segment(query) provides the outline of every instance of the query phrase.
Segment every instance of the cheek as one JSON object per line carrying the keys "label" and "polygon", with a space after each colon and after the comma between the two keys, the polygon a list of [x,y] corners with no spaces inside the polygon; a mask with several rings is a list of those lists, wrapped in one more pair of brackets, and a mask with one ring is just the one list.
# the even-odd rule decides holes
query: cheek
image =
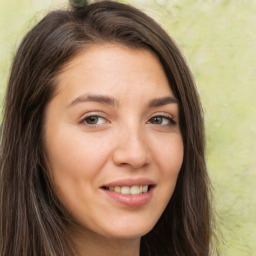
{"label": "cheek", "polygon": [[166,189],[172,194],[176,184],[177,178],[179,174],[183,162],[184,150],[183,143],[181,135],[177,135],[172,138],[169,142],[169,144],[167,140],[159,150],[159,156],[158,163],[160,167],[161,177],[161,181],[163,185],[165,185]]}
{"label": "cheek", "polygon": [[59,171],[63,173],[70,174],[71,176],[82,175],[90,174],[91,172],[85,170],[91,169],[98,170],[97,166],[101,164],[100,157],[103,162],[104,153],[107,154],[106,150],[104,151],[104,147],[102,147],[102,143],[100,143],[100,139],[96,137],[95,138],[91,138],[87,136],[80,132],[71,132],[73,131],[68,129],[65,131],[57,132],[53,138],[49,140],[48,147],[48,153],[52,169],[55,172]]}
{"label": "cheek", "polygon": [[83,133],[80,129],[73,129],[75,128],[68,125],[55,131],[51,130],[47,135],[47,148],[50,170],[50,174],[57,193],[61,201],[72,201],[72,197],[82,197],[82,190],[86,195],[91,193],[90,189],[96,188],[99,184],[99,178],[101,174],[101,171],[106,163],[110,158],[110,151],[111,151],[108,140],[109,136],[104,136],[105,140],[102,140],[102,136],[96,135]]}
{"label": "cheek", "polygon": [[163,167],[166,171],[166,169],[173,170],[173,172],[178,172],[183,162],[184,150],[182,137],[180,133],[176,133],[169,136],[164,137],[166,138],[162,138],[160,144],[159,142],[160,140],[157,141],[158,143],[154,142],[157,153],[154,153],[158,155],[158,163],[163,166]]}
{"label": "cheek", "polygon": [[77,202],[88,202],[93,193],[93,188],[97,187],[97,177],[101,169],[102,163],[99,159],[99,149],[94,147],[84,138],[78,138],[70,132],[68,137],[65,133],[59,133],[52,139],[48,145],[48,155],[50,163],[50,174],[54,187],[55,192],[60,201],[61,201],[67,210],[74,216],[81,211],[80,206]]}

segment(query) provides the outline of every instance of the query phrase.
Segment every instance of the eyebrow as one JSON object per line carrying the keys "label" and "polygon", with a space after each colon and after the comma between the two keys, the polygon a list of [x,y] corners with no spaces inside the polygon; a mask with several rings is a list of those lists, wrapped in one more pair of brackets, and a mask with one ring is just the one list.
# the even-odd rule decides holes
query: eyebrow
{"label": "eyebrow", "polygon": [[114,106],[117,106],[118,104],[118,103],[113,97],[101,95],[94,95],[88,94],[90,95],[83,95],[76,98],[69,104],[69,107],[73,106],[79,103],[90,102],[97,102],[103,104]]}
{"label": "eyebrow", "polygon": [[177,99],[173,97],[169,97],[170,96],[166,97],[163,97],[154,99],[150,101],[149,106],[150,107],[157,107],[165,105],[174,103],[177,104],[179,103]]}
{"label": "eyebrow", "polygon": [[[90,95],[83,95],[76,98],[67,106],[70,107],[80,103],[91,102],[97,102],[103,104],[109,105],[114,107],[119,105],[119,102],[114,98],[110,96],[100,95],[94,95],[88,94]],[[162,97],[151,100],[148,105],[150,107],[157,107],[169,104],[173,104],[173,103],[177,104],[179,103],[177,99],[173,97],[168,96],[166,97]]]}

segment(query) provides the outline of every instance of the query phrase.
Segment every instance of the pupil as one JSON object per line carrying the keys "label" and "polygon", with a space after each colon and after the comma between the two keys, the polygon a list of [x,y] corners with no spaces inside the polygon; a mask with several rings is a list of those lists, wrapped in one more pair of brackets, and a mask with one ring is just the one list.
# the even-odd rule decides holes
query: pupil
{"label": "pupil", "polygon": [[162,118],[160,117],[154,117],[153,122],[157,124],[161,124],[162,122]]}
{"label": "pupil", "polygon": [[97,123],[98,119],[98,117],[94,116],[92,116],[88,118],[87,121],[88,123],[93,124]]}

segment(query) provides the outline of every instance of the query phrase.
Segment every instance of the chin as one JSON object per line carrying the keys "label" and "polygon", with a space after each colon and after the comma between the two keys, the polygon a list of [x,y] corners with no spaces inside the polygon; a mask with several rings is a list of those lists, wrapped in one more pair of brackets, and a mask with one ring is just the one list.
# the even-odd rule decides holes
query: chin
{"label": "chin", "polygon": [[123,223],[120,225],[112,226],[111,230],[105,230],[105,236],[110,237],[108,238],[125,239],[135,239],[140,238],[150,232],[153,228],[155,224],[155,222],[153,223],[145,223],[143,226],[141,222],[138,226],[134,223],[133,225],[131,221],[130,223]]}

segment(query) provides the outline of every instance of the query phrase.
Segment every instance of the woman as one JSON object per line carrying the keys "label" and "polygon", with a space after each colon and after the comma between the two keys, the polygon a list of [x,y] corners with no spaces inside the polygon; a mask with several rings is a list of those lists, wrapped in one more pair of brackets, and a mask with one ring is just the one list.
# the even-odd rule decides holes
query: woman
{"label": "woman", "polygon": [[174,42],[151,18],[133,7],[115,2],[105,1],[89,4],[83,1],[73,1],[70,10],[53,11],[47,15],[25,36],[14,59],[6,95],[2,130],[1,175],[1,255],[135,255],[153,255],[202,256],[210,255],[211,231],[211,212],[209,198],[209,185],[204,156],[204,133],[201,106],[189,68]]}

